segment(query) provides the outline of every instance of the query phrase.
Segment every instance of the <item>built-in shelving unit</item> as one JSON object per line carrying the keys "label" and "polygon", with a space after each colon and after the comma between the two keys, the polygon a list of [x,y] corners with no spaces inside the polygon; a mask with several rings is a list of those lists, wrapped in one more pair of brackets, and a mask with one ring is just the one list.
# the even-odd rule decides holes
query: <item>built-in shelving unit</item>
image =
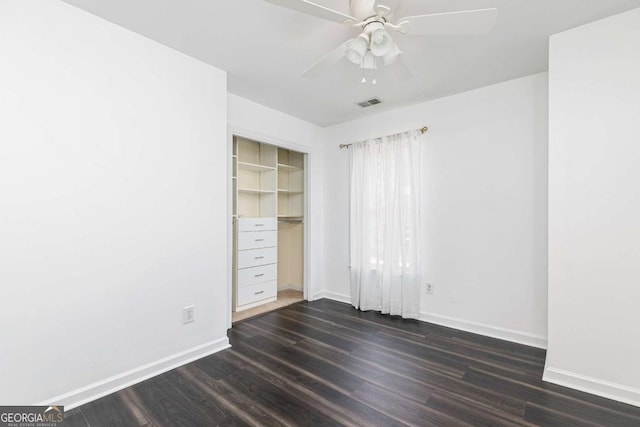
{"label": "built-in shelving unit", "polygon": [[303,154],[294,151],[278,148],[277,156],[278,200],[278,204],[277,215],[284,217],[300,217],[303,215],[304,201],[304,159]]}
{"label": "built-in shelving unit", "polygon": [[241,138],[235,138],[234,145],[234,169],[235,214],[240,218],[275,217],[277,208],[277,147]]}
{"label": "built-in shelving unit", "polygon": [[303,279],[303,226],[304,204],[304,154],[239,137],[234,137],[232,161],[234,244],[233,269],[233,311],[239,311],[275,300],[279,289],[302,289]]}

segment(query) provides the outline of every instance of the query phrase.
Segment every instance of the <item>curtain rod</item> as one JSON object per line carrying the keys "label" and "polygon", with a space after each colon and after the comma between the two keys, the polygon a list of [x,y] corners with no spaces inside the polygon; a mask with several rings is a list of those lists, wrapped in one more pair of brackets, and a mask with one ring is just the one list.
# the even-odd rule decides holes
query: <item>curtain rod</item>
{"label": "curtain rod", "polygon": [[[423,128],[417,129],[422,133],[420,134],[424,134],[428,131],[428,127],[426,126],[421,127]],[[347,148],[353,144],[351,143],[347,144],[340,144],[339,147],[340,149]]]}

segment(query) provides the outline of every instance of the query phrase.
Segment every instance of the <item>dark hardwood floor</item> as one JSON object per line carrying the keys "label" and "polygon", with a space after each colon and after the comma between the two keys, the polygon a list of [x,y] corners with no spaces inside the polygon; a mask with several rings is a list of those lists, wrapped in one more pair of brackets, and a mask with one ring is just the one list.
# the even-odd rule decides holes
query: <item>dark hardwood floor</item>
{"label": "dark hardwood floor", "polygon": [[542,350],[430,324],[355,310],[348,305],[326,300],[311,303],[302,303],[234,325],[229,335],[233,347],[67,412],[65,426],[203,426],[262,425],[311,426],[315,425],[412,426],[640,426],[640,409],[541,381],[545,354]]}

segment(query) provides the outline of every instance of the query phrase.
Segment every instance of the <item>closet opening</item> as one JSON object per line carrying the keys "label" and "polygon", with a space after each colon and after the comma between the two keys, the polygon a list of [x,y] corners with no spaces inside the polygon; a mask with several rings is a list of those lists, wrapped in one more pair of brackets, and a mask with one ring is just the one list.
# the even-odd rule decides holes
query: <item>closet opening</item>
{"label": "closet opening", "polygon": [[232,303],[231,324],[301,301],[305,299],[305,259],[306,247],[305,225],[306,203],[306,170],[307,154],[289,148],[234,135],[232,142],[232,267]]}

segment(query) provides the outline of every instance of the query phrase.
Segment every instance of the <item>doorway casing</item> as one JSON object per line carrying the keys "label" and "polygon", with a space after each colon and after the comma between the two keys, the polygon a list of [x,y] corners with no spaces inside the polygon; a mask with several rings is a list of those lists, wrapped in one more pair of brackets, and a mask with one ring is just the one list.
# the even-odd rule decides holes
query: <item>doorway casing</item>
{"label": "doorway casing", "polygon": [[228,328],[232,328],[232,318],[233,272],[232,268],[233,238],[233,186],[232,173],[233,169],[232,158],[234,137],[240,137],[299,152],[304,155],[304,204],[303,211],[304,215],[303,228],[304,239],[303,244],[304,251],[303,262],[303,300],[311,300],[315,293],[311,287],[309,258],[311,246],[311,223],[310,208],[312,197],[311,187],[310,183],[313,178],[309,166],[311,157],[318,154],[313,153],[310,147],[244,129],[228,126],[227,156],[227,253],[229,257],[227,264],[227,322]]}

